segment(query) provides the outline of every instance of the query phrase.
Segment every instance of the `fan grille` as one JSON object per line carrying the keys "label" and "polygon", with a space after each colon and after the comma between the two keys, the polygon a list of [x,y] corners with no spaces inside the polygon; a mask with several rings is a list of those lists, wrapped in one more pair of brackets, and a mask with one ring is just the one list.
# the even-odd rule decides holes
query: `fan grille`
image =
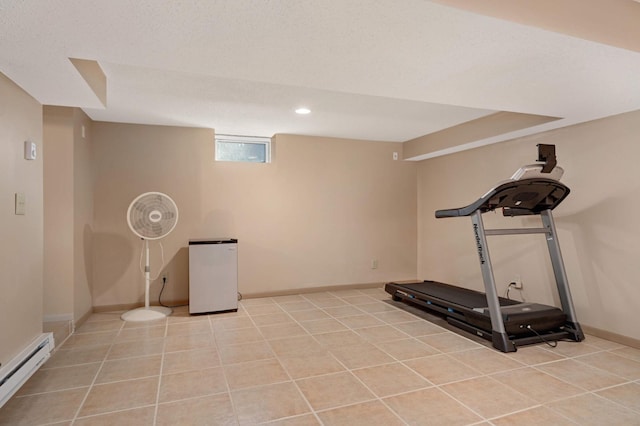
{"label": "fan grille", "polygon": [[149,240],[159,239],[169,234],[177,224],[178,214],[178,210],[176,204],[168,195],[157,192],[148,192],[141,195],[134,199],[130,205],[127,214],[127,218],[129,226],[134,233],[141,238]]}

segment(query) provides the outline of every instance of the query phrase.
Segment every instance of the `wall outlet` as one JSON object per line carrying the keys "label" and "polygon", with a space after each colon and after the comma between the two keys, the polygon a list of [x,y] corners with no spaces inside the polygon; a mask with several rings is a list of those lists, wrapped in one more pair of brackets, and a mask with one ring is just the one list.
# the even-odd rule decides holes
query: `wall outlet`
{"label": "wall outlet", "polygon": [[373,259],[372,261],[371,259],[371,269],[377,269],[378,267],[378,261],[377,259]]}
{"label": "wall outlet", "polygon": [[513,283],[512,287],[516,289],[521,290],[523,289],[523,283],[520,275],[516,275],[516,276],[512,282]]}
{"label": "wall outlet", "polygon": [[169,275],[168,272],[163,272],[160,277],[160,281],[164,283],[168,283],[169,279]]}

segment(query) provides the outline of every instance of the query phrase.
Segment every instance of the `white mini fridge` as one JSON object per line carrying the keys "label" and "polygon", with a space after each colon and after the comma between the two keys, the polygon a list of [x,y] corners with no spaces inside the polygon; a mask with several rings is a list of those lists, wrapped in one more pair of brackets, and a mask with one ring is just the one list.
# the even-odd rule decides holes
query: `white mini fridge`
{"label": "white mini fridge", "polygon": [[237,239],[225,238],[218,238],[214,239],[189,240],[189,314],[210,313],[228,311],[237,311],[238,305],[237,270]]}

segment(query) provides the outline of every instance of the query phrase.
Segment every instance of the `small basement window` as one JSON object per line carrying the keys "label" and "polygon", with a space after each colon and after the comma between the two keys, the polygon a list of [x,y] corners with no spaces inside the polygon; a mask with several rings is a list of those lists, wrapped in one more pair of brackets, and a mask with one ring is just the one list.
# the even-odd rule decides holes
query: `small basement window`
{"label": "small basement window", "polygon": [[264,163],[270,163],[271,140],[267,137],[244,136],[228,135],[215,135],[215,161],[222,161],[247,162]]}

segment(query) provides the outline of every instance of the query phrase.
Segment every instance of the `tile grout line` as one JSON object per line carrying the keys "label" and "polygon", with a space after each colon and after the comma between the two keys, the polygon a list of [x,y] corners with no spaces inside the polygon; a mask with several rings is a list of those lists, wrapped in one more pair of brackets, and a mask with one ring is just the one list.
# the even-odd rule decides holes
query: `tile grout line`
{"label": "tile grout line", "polygon": [[[346,368],[349,373],[371,393],[384,407],[404,424],[407,425],[409,424],[391,407],[387,403],[384,399],[392,396],[390,395],[383,398],[378,396],[369,386],[354,373],[354,371],[359,369],[350,369],[339,360],[336,361],[340,362]],[[396,362],[407,368],[403,363],[394,356],[383,349],[378,347],[375,343],[366,340],[354,329],[347,326],[347,328],[355,333],[367,342],[380,350]],[[423,387],[425,388],[415,389],[401,393],[399,394],[406,394],[423,389],[427,389],[433,386],[433,385],[428,379],[424,378],[431,386]],[[392,325],[389,323],[381,320],[371,313],[370,315],[378,320],[382,321],[383,325]],[[377,367],[381,365],[388,365],[386,364],[379,364],[374,366],[362,367],[363,368],[370,368]],[[423,377],[412,369],[408,369],[420,377]],[[332,409],[339,408],[340,407],[335,407]],[[332,356],[336,357],[331,353]]]}
{"label": "tile grout line", "polygon": [[[319,412],[326,412],[346,406],[355,405],[377,400],[381,402],[386,406],[369,387],[365,384],[341,361],[333,354],[329,348],[325,348],[328,354],[347,371],[328,373],[324,375],[313,376],[300,379],[301,380],[325,376],[347,372],[361,384],[375,398],[341,406],[332,407],[324,410],[319,410]],[[332,315],[323,308],[316,304],[310,299],[304,298],[311,304],[334,320],[338,322],[348,330],[354,332],[352,329],[342,322],[339,318]],[[314,334],[310,333],[302,324],[292,317],[293,320],[300,326],[322,347],[324,346],[318,341]],[[311,407],[314,414],[321,424],[325,424],[321,420],[317,411]],[[390,410],[392,414],[399,418],[402,423],[406,424],[394,411]],[[304,396],[296,381],[294,381],[295,385]],[[353,305],[347,304],[346,306],[354,307]],[[364,314],[365,312],[355,308]],[[324,333],[316,333],[319,334],[326,334]],[[355,314],[354,316],[359,314]]]}
{"label": "tile grout line", "polygon": [[[156,404],[148,404],[140,406],[131,408],[117,409],[89,415],[74,420],[74,421],[87,419],[96,418],[108,415],[120,413],[134,410],[144,408],[154,407]],[[51,424],[59,425],[61,422],[56,422],[52,423],[46,423]]]}
{"label": "tile grout line", "polygon": [[[545,405],[534,400],[538,404],[533,406],[492,417],[486,417],[462,401],[457,398],[451,393],[446,391],[443,387],[451,384],[458,383],[473,379],[485,377],[493,380],[497,380],[491,376],[495,374],[499,374],[533,367],[533,365],[527,365],[517,360],[513,360],[521,364],[519,367],[512,368],[505,370],[501,370],[494,372],[484,372],[476,368],[468,363],[451,356],[451,354],[461,353],[484,348],[484,345],[478,345],[478,348],[469,348],[451,352],[442,352],[441,355],[444,355],[476,371],[480,375],[470,378],[466,378],[462,379],[435,385],[435,387],[469,410],[484,420],[474,423],[475,424],[480,424],[486,421],[491,422],[491,419],[495,419],[511,415],[515,413],[526,411],[536,407],[537,406],[543,406]],[[521,393],[520,392],[506,384],[502,384],[510,388],[515,392]],[[449,333],[453,333],[451,330],[445,330]],[[464,335],[460,337],[466,338]],[[411,367],[405,365],[406,367],[411,368]],[[558,361],[557,359],[552,362]]]}
{"label": "tile grout line", "polygon": [[[378,364],[376,365],[353,369],[350,369],[339,360],[337,358],[336,360],[346,368],[360,383],[364,385],[366,389],[370,391],[379,401],[393,413],[398,417],[400,416],[392,409],[386,403],[382,398],[377,396],[375,392],[365,383],[356,375],[352,372],[355,370],[378,367],[382,365],[386,365],[393,364],[397,363],[407,368],[414,374],[423,379],[427,381],[430,385],[419,389],[414,389],[409,391],[397,393],[397,394],[385,396],[385,398],[401,395],[408,394],[419,390],[426,389],[437,386],[420,374],[406,365],[405,365],[403,361],[397,358],[383,349],[378,347],[376,343],[368,341],[367,339],[363,338],[367,343],[371,344],[375,347],[380,350],[387,355],[391,357],[395,361],[388,363]],[[334,317],[337,321],[344,325],[349,330],[355,333],[359,336],[362,337],[357,331],[357,330],[350,327],[340,321],[340,318]],[[380,321],[384,322],[382,326],[386,325],[398,330],[394,325],[383,320]],[[400,308],[394,307],[396,311],[404,312]],[[375,315],[371,314],[370,315],[379,320]],[[371,328],[369,327],[361,327],[361,329],[366,328]],[[436,349],[439,353],[443,353],[442,352]],[[335,357],[331,352],[331,355],[335,358]],[[403,419],[400,420],[406,423]],[[406,334],[400,330],[401,333]],[[411,335],[409,338],[413,338]],[[385,311],[381,312],[384,313]]]}
{"label": "tile grout line", "polygon": [[[96,373],[92,381],[92,382],[88,388],[86,393],[79,406],[71,422],[71,426],[75,423],[90,393],[93,388],[98,377],[103,368],[106,361],[115,343],[115,339],[111,341],[109,348],[106,352],[102,360],[101,364]],[[124,320],[120,327],[116,336],[120,334],[124,328],[125,323]]]}
{"label": "tile grout line", "polygon": [[233,399],[229,383],[224,365],[220,356],[220,352],[218,348],[218,341],[216,337],[216,333],[214,323],[210,315],[208,319],[212,335],[212,336],[215,347],[220,363],[220,367],[225,382],[226,390],[231,406],[235,422],[238,426],[240,423],[239,418],[239,414]]}
{"label": "tile grout line", "polygon": [[169,322],[167,318],[165,325],[165,332],[164,332],[162,349],[160,363],[160,369],[158,373],[158,377],[156,394],[156,398],[154,406],[153,425],[156,425],[159,406],[159,401],[161,389],[163,372],[165,354],[166,344],[166,339],[168,335]]}
{"label": "tile grout line", "polygon": [[[492,373],[487,373],[483,375],[490,378],[497,380],[491,376],[501,373],[513,371],[521,369],[532,369],[561,381],[582,391],[577,394],[544,402],[534,401],[541,407],[549,409],[574,423],[572,419],[570,419],[558,411],[549,406],[548,404],[561,401],[588,394],[592,394],[603,399],[613,402],[623,408],[629,409],[632,411],[637,411],[609,399],[596,394],[596,391],[592,391],[558,377],[539,368],[541,366],[569,360],[576,360],[575,358],[585,355],[571,356],[560,354],[563,358],[555,360],[542,362],[535,364],[523,364],[523,366],[518,368]],[[527,411],[537,406],[533,406],[522,410],[518,410],[514,412],[500,415],[491,418],[487,418],[488,421],[511,415],[520,412]],[[605,373],[615,375],[607,371],[599,369],[586,363],[582,362],[583,364],[601,371]],[[604,388],[598,389],[598,391],[615,387],[622,385],[621,383]],[[592,353],[608,352],[608,350],[600,350]],[[555,353],[547,348],[542,348],[543,350]],[[520,392],[508,385],[503,383],[503,384],[520,393]],[[450,396],[462,404],[462,401],[459,401],[451,394]],[[626,380],[630,380],[621,376],[617,376]],[[632,383],[632,381],[628,381],[625,383]],[[442,391],[448,394],[443,388]],[[467,363],[460,361],[467,365]],[[591,355],[591,353],[586,355]],[[523,394],[521,395],[528,396]]]}
{"label": "tile grout line", "polygon": [[[310,412],[322,426],[323,423],[316,413],[311,404],[306,397],[299,387],[295,380],[294,381],[287,369],[283,366],[278,354],[271,348],[271,345],[269,345],[275,357],[275,359],[283,370],[296,389],[307,405]],[[265,341],[269,344],[262,331],[256,324],[251,314],[247,311],[249,318]],[[288,316],[297,324],[301,326],[290,314],[290,313],[281,308],[278,303],[275,300],[274,303]],[[272,419],[268,421],[280,420],[282,419]]]}
{"label": "tile grout line", "polygon": [[[323,424],[316,411],[300,388],[296,380],[293,379],[287,369],[283,367],[278,354],[274,352],[276,359],[307,404],[311,412],[318,421]],[[322,347],[324,347],[315,337],[315,335],[311,333],[302,325],[301,321],[299,321],[288,311],[282,308],[281,304],[274,300],[274,302],[291,320],[305,331],[306,335],[312,338],[316,343]],[[334,356],[328,348],[325,348],[326,352],[347,371],[341,372],[337,372],[327,373],[322,375],[312,376],[313,378],[326,376],[348,372],[360,382],[360,380],[352,374],[350,369]],[[336,320],[341,324],[347,328],[347,330],[352,330],[329,313],[322,307],[319,306],[309,299],[301,295],[304,300],[314,306],[314,309],[318,309],[328,316],[332,319]],[[365,388],[375,397],[377,396],[365,385]],[[264,337],[261,330],[256,326],[261,335]],[[255,323],[251,317],[251,319],[255,326]],[[265,339],[268,343],[270,340]],[[348,304],[345,306],[353,306]],[[332,297],[338,298],[336,297],[332,295]],[[251,316],[250,312],[248,316]],[[318,319],[319,321],[324,319]],[[324,334],[323,332],[318,334]]]}
{"label": "tile grout line", "polygon": [[[634,381],[629,379],[601,369],[583,362],[578,361],[573,358],[568,358],[561,360],[557,360],[554,362],[560,362],[564,361],[571,360],[578,362],[588,367],[612,376],[625,380],[625,382],[607,386],[593,390],[588,389],[575,383],[570,382],[561,377],[557,376],[551,372],[544,371],[538,366],[551,364],[553,363],[543,363],[535,365],[529,366],[531,368],[535,369],[535,370],[561,381],[566,384],[577,387],[585,392],[593,393],[608,389],[614,388],[626,384],[631,383]],[[566,399],[564,398],[560,398],[559,400]],[[583,394],[580,393],[576,395]]]}
{"label": "tile grout line", "polygon": [[[461,379],[461,380],[449,382],[441,384],[432,384],[432,386],[400,393],[396,395],[390,395],[384,398],[387,398],[399,395],[407,394],[418,391],[424,389],[435,388],[442,392],[467,409],[471,412],[475,414],[481,419],[483,419],[478,422],[473,423],[475,424],[482,423],[489,420],[484,416],[475,410],[449,393],[442,389],[442,386],[447,385],[458,382],[464,381],[470,379]],[[425,379],[428,383],[432,383],[429,379],[423,376],[413,369],[405,364],[403,360],[399,359],[392,354],[389,353],[382,348],[378,347],[375,343],[374,346],[388,355],[406,368],[407,368],[415,374]],[[443,355],[456,361],[460,362],[464,365],[468,365],[461,361],[459,361],[449,355],[451,352],[443,352],[437,348],[433,348],[439,353],[433,355]],[[489,375],[470,366],[475,371],[481,375],[475,377],[484,377]],[[398,416],[393,409],[386,404],[382,398],[378,398],[388,409]],[[471,349],[463,349],[463,350],[452,352],[452,353],[464,352]],[[452,333],[450,330],[443,329],[445,334]],[[417,341],[424,343],[412,336],[409,337]],[[362,382],[371,392],[375,395],[371,390],[366,384]],[[395,324],[385,323],[395,328],[394,325]],[[355,374],[354,375],[358,380],[359,378]],[[401,323],[394,323],[399,324]],[[477,346],[481,347],[480,345]]]}
{"label": "tile grout line", "polygon": [[[373,395],[374,399],[359,402],[342,406],[333,407],[325,410],[321,410],[321,412],[328,411],[344,407],[363,403],[376,400],[380,402],[384,407],[404,424],[408,424],[402,419],[398,413],[394,410],[365,383],[352,371],[354,370],[350,368],[340,360],[327,348],[327,351],[331,357],[339,363],[354,378],[369,392]],[[355,333],[362,338],[356,331],[345,324],[338,318],[333,316],[322,308],[310,301],[314,305],[332,318],[336,320],[349,330]],[[315,339],[315,335],[309,333],[316,341],[319,345],[321,343]],[[396,358],[387,353],[392,359]],[[331,374],[340,374],[338,373],[328,373]],[[353,304],[348,306],[354,306]],[[368,368],[367,366],[362,368]],[[317,375],[312,377],[318,377]]]}
{"label": "tile grout line", "polygon": [[[547,364],[555,362],[562,361],[563,359],[559,359],[561,360],[556,360],[538,364],[523,364],[519,367],[503,371],[500,371],[500,373],[507,371],[511,371],[519,369],[532,368],[536,368],[536,366],[541,365]],[[450,382],[440,385],[434,385],[433,387],[439,388],[440,386],[462,381],[466,380],[468,379],[461,379],[461,380]],[[479,376],[477,377],[486,376],[488,377],[495,373],[484,373],[479,371],[479,373],[483,373]],[[323,410],[319,410],[321,412],[329,411],[336,408],[344,407],[342,406],[338,407],[334,407]],[[338,362],[345,367],[347,371],[352,371],[352,369],[347,368],[342,362],[336,359],[337,363]],[[323,375],[311,376],[314,377],[320,377],[328,375],[336,374],[338,373],[328,373]],[[514,413],[512,413],[509,413],[494,417],[494,419],[496,418],[503,417],[509,415]],[[464,349],[460,351],[457,351],[456,353],[469,351],[472,350],[477,350],[475,349]],[[535,406],[534,407],[530,407],[526,409],[514,411],[515,414],[516,413],[521,411],[525,411],[532,408],[535,408]],[[403,392],[398,394],[399,395],[406,393],[410,393],[416,390],[412,390],[412,391]],[[302,324],[294,318],[293,319],[294,321],[300,325]],[[343,406],[357,405],[359,403],[355,403],[353,404],[349,404]],[[363,383],[364,386],[369,390],[371,389]],[[540,404],[536,405],[537,406],[544,406],[546,405],[538,403]],[[453,399],[465,405],[463,403],[455,398]],[[462,361],[458,361],[466,365],[469,365]],[[633,381],[629,381],[626,383],[634,383]],[[402,360],[398,360],[397,362],[402,363]],[[307,334],[313,336],[315,335],[311,335],[307,330]],[[348,328],[349,330],[354,331],[356,331],[350,328]],[[565,356],[564,360],[565,359],[569,359],[569,358]],[[443,353],[441,354],[447,355],[447,353]],[[322,308],[318,307],[318,309],[324,309]],[[611,387],[614,387],[619,385],[615,385]],[[339,318],[335,318],[331,317],[334,319],[338,319]],[[391,355],[393,358],[398,359],[396,358]],[[372,401],[373,399],[372,400],[368,400],[368,401]],[[366,368],[368,367],[364,367],[362,368]],[[442,391],[445,392],[446,394],[446,391]],[[471,410],[474,412],[476,411]]]}

